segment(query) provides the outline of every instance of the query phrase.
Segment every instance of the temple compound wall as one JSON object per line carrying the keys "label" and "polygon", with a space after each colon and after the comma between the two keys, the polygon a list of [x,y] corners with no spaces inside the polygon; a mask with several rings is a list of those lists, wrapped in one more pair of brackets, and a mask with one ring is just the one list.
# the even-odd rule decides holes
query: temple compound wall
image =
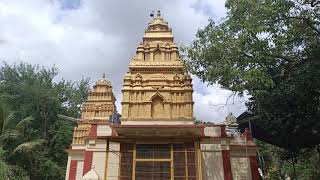
{"label": "temple compound wall", "polygon": [[[149,161],[162,160],[171,164],[172,162],[173,172],[168,167],[168,174],[173,174],[175,179],[188,179],[219,180],[230,180],[259,179],[256,155],[257,148],[253,141],[249,132],[242,134],[227,134],[228,126],[223,124],[219,125],[208,125],[210,126],[200,125],[184,126],[184,128],[197,129],[207,138],[200,140],[194,140],[186,139],[177,133],[174,136],[180,140],[163,140],[164,138],[153,139],[151,134],[165,134],[160,131],[165,131],[168,133],[173,133],[168,128],[159,126],[145,134],[133,143],[129,138],[125,140],[115,139],[116,135],[114,130],[105,131],[107,128],[120,130],[121,125],[103,124],[97,124],[97,127],[102,126],[101,131],[97,130],[92,136],[86,138],[86,145],[71,146],[73,148],[66,151],[70,154],[68,161],[68,167],[66,175],[66,180],[75,179],[80,179],[89,172],[94,171],[99,180],[108,179],[133,179],[132,176],[136,174],[136,179],[139,179],[137,175],[138,174],[137,165],[139,161],[146,163]],[[139,152],[138,145],[151,145],[159,143],[165,146],[169,144],[167,151],[160,152],[168,154],[168,159],[161,159],[162,154],[159,159],[154,155],[150,156],[150,152],[155,153],[159,153],[158,149]],[[137,133],[146,127],[137,127],[131,133]],[[140,173],[151,173],[146,171],[147,167],[141,166],[145,168],[140,169]],[[89,130],[95,132],[95,125]],[[168,178],[162,177],[158,179],[171,179],[171,175]],[[181,149],[184,157],[180,157]],[[186,148],[180,147],[183,143]],[[152,160],[148,159],[152,156]]]}

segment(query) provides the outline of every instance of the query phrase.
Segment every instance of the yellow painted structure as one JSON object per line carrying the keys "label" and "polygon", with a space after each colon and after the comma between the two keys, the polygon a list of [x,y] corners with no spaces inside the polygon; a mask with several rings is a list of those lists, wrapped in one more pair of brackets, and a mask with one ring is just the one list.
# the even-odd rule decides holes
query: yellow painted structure
{"label": "yellow painted structure", "polygon": [[138,46],[136,52],[129,65],[129,71],[124,77],[124,82],[122,92],[123,96],[122,103],[122,124],[153,124],[156,122],[164,124],[193,124],[194,119],[193,115],[192,80],[189,74],[184,71],[184,67],[180,59],[178,48],[174,41],[172,29],[168,27],[168,23],[160,16],[160,11],[157,16],[150,22],[143,37],[143,41]]}
{"label": "yellow painted structure", "polygon": [[231,115],[224,124],[195,125],[193,110],[193,90],[191,77],[185,70],[179,54],[178,48],[174,41],[172,30],[159,11],[147,26],[142,41],[138,46],[135,54],[130,62],[128,71],[123,77],[122,100],[122,111],[121,124],[112,124],[107,121],[110,115],[116,111],[115,103],[111,83],[103,76],[89,92],[87,101],[83,104],[81,118],[74,130],[73,144],[67,151],[69,155],[66,176],[66,180],[79,180],[83,177],[95,180],[233,180],[257,180],[257,164],[255,159],[257,148],[250,137],[250,133],[242,134],[235,131],[237,125]]}

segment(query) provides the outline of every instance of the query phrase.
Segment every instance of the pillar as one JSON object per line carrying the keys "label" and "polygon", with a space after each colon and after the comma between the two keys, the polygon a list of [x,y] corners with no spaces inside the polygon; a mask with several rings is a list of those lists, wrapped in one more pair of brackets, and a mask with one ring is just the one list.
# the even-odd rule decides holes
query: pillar
{"label": "pillar", "polygon": [[68,180],[76,180],[77,165],[77,160],[71,160],[70,163],[70,167]]}
{"label": "pillar", "polygon": [[198,173],[198,180],[202,180],[202,157],[201,148],[201,144],[199,140],[197,143],[196,141],[196,147],[197,159],[198,171],[197,175]]}
{"label": "pillar", "polygon": [[84,176],[87,172],[91,170],[92,164],[93,155],[93,151],[85,151],[84,154],[84,161],[83,170],[83,174]]}
{"label": "pillar", "polygon": [[252,180],[260,180],[260,178],[258,170],[258,165],[256,156],[249,156],[250,165],[251,171]]}
{"label": "pillar", "polygon": [[224,173],[224,180],[232,180],[231,164],[230,159],[230,151],[228,150],[222,150],[223,167]]}
{"label": "pillar", "polygon": [[106,155],[105,159],[106,157],[105,162],[105,169],[104,176],[104,180],[107,180],[108,176],[108,164],[109,152],[110,142],[108,138],[107,137],[106,144],[107,142],[106,147]]}

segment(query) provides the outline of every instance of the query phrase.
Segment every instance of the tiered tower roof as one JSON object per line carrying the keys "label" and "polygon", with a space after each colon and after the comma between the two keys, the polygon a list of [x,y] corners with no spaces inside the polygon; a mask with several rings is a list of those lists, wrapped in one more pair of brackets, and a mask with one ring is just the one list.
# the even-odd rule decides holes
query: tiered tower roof
{"label": "tiered tower roof", "polygon": [[184,67],[179,55],[178,48],[174,41],[172,30],[161,16],[160,11],[158,11],[157,15],[152,19],[144,33],[143,40],[138,46],[136,52],[129,65],[129,71],[124,77],[122,111],[122,124],[193,124],[193,119],[192,80],[190,76],[184,71]]}
{"label": "tiered tower roof", "polygon": [[116,108],[115,103],[116,100],[112,91],[112,86],[110,81],[105,78],[105,74],[103,74],[102,78],[97,81],[96,82],[92,89],[89,90],[87,100],[83,103],[81,111],[81,118],[77,125],[74,129],[73,140],[73,144],[84,144],[84,137],[89,136],[89,130],[92,123],[102,122],[103,123],[108,122],[109,116],[116,112]]}
{"label": "tiered tower roof", "polygon": [[108,120],[110,115],[116,111],[116,107],[115,102],[116,100],[112,91],[112,86],[110,81],[106,79],[104,73],[102,77],[102,78],[96,82],[96,83],[93,87],[93,89],[89,90],[88,95],[88,97],[85,103],[83,104],[82,109],[81,118],[84,119],[91,120],[106,121]]}

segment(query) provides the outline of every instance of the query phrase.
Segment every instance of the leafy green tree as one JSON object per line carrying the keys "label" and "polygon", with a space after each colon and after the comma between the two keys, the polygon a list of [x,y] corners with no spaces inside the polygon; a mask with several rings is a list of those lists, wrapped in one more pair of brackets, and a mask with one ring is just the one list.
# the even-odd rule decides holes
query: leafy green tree
{"label": "leafy green tree", "polygon": [[12,121],[14,121],[13,116],[14,118],[14,113],[9,111],[9,110],[3,102],[0,102],[0,147],[4,146],[3,145],[14,133],[11,132],[9,127]]}
{"label": "leafy green tree", "polygon": [[320,64],[320,1],[296,0],[227,0],[226,5],[228,12],[226,18],[218,23],[211,20],[205,28],[198,31],[196,38],[190,46],[184,49],[184,59],[187,69],[209,83],[219,83],[225,88],[241,94],[247,93],[252,97],[247,105],[250,112],[256,116],[261,126],[275,137],[281,139],[280,143],[294,151],[310,144],[305,144],[299,133],[304,132],[320,138],[320,111]]}
{"label": "leafy green tree", "polygon": [[[17,138],[7,138],[4,148],[6,153],[5,160],[9,166],[9,174],[17,174],[10,179],[41,179],[48,180],[52,179],[56,180],[64,178],[67,159],[67,154],[63,151],[71,144],[74,123],[58,119],[57,115],[61,114],[74,117],[79,117],[80,113],[80,106],[86,96],[86,93],[89,87],[89,79],[83,79],[78,82],[55,79],[58,72],[56,68],[45,68],[24,63],[11,65],[5,63],[0,69],[0,95],[1,99],[14,114],[12,121],[5,126],[11,128],[5,128],[11,132],[16,132]],[[18,175],[23,173],[23,177]],[[23,118],[25,117],[33,117],[31,118]]]}
{"label": "leafy green tree", "polygon": [[[227,16],[219,22],[209,20],[209,24],[204,28],[199,30],[195,39],[190,46],[183,48],[183,57],[187,70],[204,80],[211,83],[219,83],[223,87],[241,95],[247,94],[251,97],[247,104],[248,110],[255,118],[255,124],[268,134],[269,138],[276,144],[288,149],[287,153],[295,158],[297,153],[307,147],[311,149],[319,143],[320,131],[320,60],[320,0],[227,0],[225,5],[227,9]],[[285,174],[292,176],[291,170],[287,169]],[[306,173],[308,168],[301,167]],[[319,159],[315,158],[319,164]]]}
{"label": "leafy green tree", "polygon": [[30,178],[28,174],[22,167],[15,165],[10,165],[9,168],[9,174],[8,176],[10,177],[9,180],[30,180]]}
{"label": "leafy green tree", "polygon": [[4,154],[5,154],[3,149],[0,147],[0,179],[7,179],[8,175],[8,166],[4,160]]}
{"label": "leafy green tree", "polygon": [[[6,146],[8,142],[19,140],[17,139],[23,135],[21,131],[21,129],[27,125],[32,119],[31,117],[26,118],[20,121],[21,122],[16,121],[14,117],[14,113],[9,110],[3,102],[0,102],[0,125],[1,129],[0,134],[0,179],[21,180],[29,180],[28,175],[25,170],[24,171],[21,167],[12,165],[8,165],[5,158],[7,153],[2,149],[6,147]],[[19,148],[21,148],[21,146],[15,149],[15,152]],[[23,143],[26,144],[27,142]]]}
{"label": "leafy green tree", "polygon": [[205,28],[198,31],[197,36],[189,48],[185,49],[186,57],[184,59],[189,70],[203,79],[211,83],[217,82],[225,88],[239,92],[249,91],[251,94],[258,90],[263,90],[273,87],[279,78],[284,79],[297,71],[304,65],[317,63],[320,54],[319,49],[320,27],[320,4],[306,0],[227,0],[226,5],[228,12],[227,16],[221,23],[216,23],[211,20]]}
{"label": "leafy green tree", "polygon": [[314,148],[300,149],[293,157],[290,151],[265,143],[261,141],[256,141],[260,148],[259,152],[261,157],[263,157],[264,166],[263,167],[265,179],[269,180],[278,179],[284,179],[287,177],[295,177],[295,179],[304,180],[308,180],[319,179],[320,175],[319,169],[320,167],[319,160],[320,162],[320,147],[319,145]]}

